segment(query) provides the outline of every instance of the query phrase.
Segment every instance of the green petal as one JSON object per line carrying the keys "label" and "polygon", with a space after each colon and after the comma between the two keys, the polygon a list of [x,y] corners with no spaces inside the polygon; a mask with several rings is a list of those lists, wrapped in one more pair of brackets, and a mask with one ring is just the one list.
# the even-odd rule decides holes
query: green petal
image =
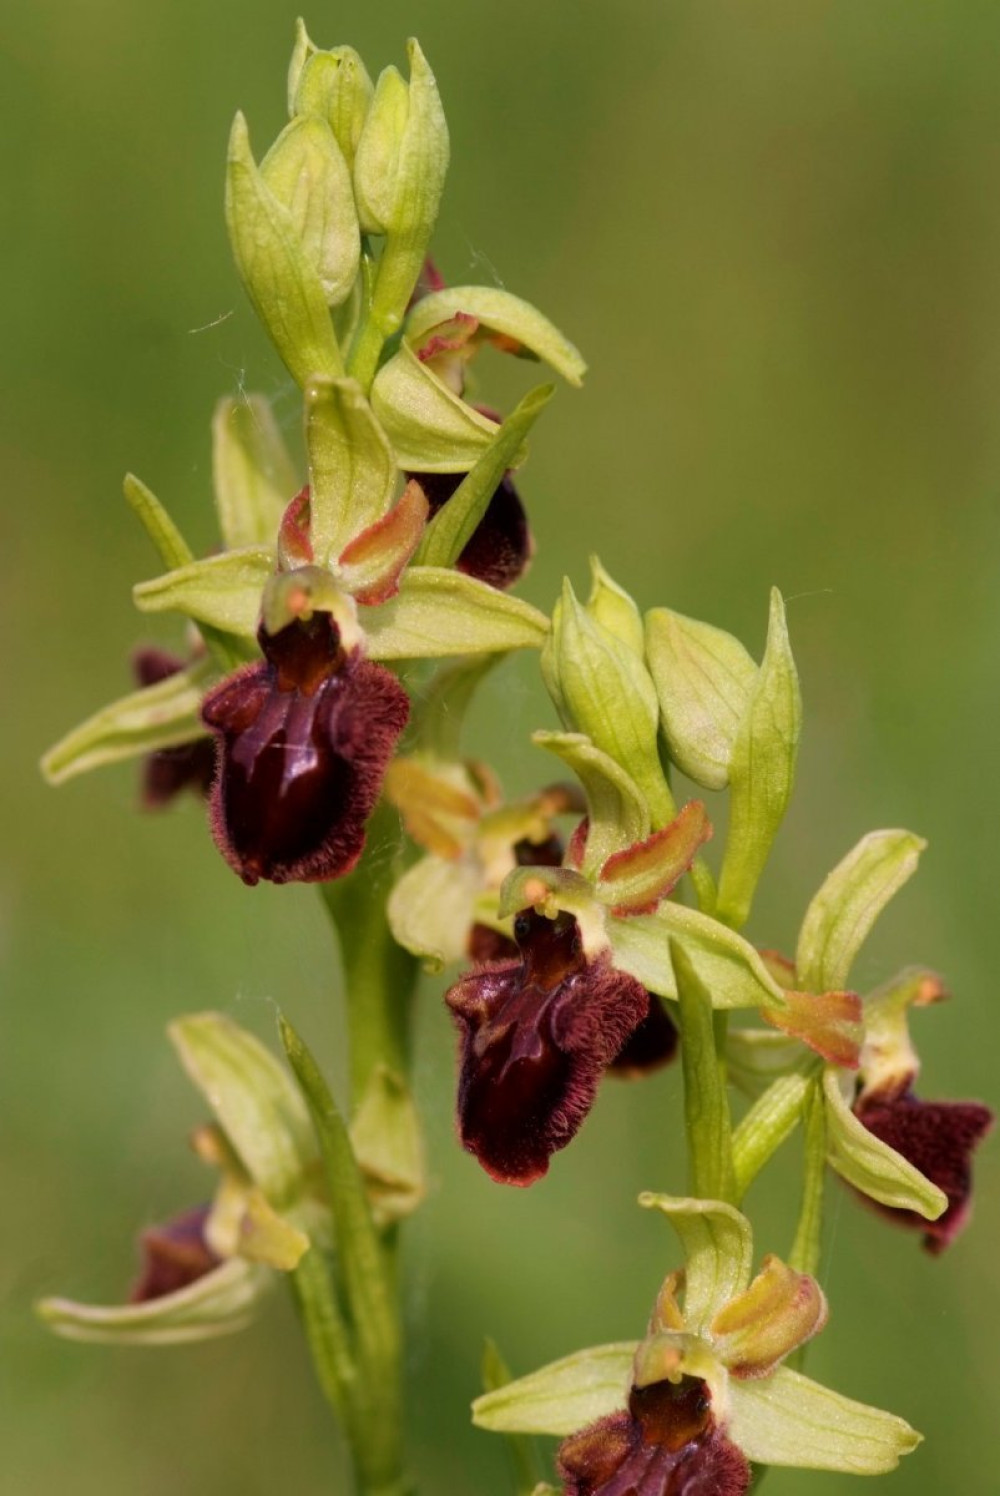
{"label": "green petal", "polygon": [[[398,467],[411,472],[462,472],[471,469],[497,433],[496,423],[481,414],[451,391],[426,364],[421,363],[405,342],[378,372],[371,390],[372,408],[395,450]],[[523,460],[519,451],[512,466]]]}
{"label": "green petal", "polygon": [[766,650],[751,693],[748,708],[735,738],[729,763],[730,821],[719,884],[718,911],[733,926],[742,926],[750,912],[753,896],[790,798],[794,781],[802,712],[798,678],[788,638],[784,606],[779,590],[772,590]]}
{"label": "green petal", "polygon": [[246,1170],[271,1203],[279,1209],[299,1195],[317,1167],[318,1152],[309,1117],[297,1089],[279,1062],[255,1037],[221,1014],[208,1012],[177,1019],[167,1029],[187,1074],[205,1097]]}
{"label": "green petal", "polygon": [[427,332],[461,312],[473,316],[488,330],[513,339],[548,364],[573,385],[580,386],[587,366],[579,352],[537,308],[504,290],[480,286],[446,288],[422,298],[408,315],[403,334],[410,343],[419,344]]}
{"label": "green petal", "polygon": [[255,638],[263,589],[273,569],[273,553],[269,548],[255,546],[227,552],[201,559],[135,586],[132,598],[140,611],[151,613],[174,611],[228,633],[247,638]]}
{"label": "green petal", "polygon": [[387,904],[387,916],[393,936],[399,944],[430,964],[432,970],[466,957],[468,936],[481,883],[475,864],[468,858],[450,860],[430,855],[422,858],[404,873],[393,889]]}
{"label": "green petal", "polygon": [[828,1068],[824,1076],[823,1089],[827,1104],[828,1156],[831,1166],[858,1190],[884,1205],[914,1211],[929,1220],[936,1220],[947,1208],[947,1196],[907,1160],[868,1130],[851,1111],[841,1092],[836,1071]]}
{"label": "green petal", "polygon": [[672,761],[697,784],[710,789],[724,789],[729,781],[730,762],[740,725],[746,716],[759,671],[751,656],[735,637],[711,625],[685,617],[666,608],[655,608],[646,615],[646,657],[659,699],[662,726]]}
{"label": "green petal", "polygon": [[548,385],[533,389],[504,421],[467,476],[429,524],[418,553],[419,564],[445,567],[454,565],[480,522],[504,474],[521,450],[528,433],[554,393],[554,386]]}
{"label": "green petal", "polygon": [[38,1304],[39,1315],[57,1334],[70,1339],[109,1344],[158,1345],[189,1343],[239,1331],[249,1324],[255,1304],[270,1283],[270,1272],[239,1257],[222,1265],[178,1291],[142,1303],[117,1306],[92,1306],[61,1298],[46,1298]]}
{"label": "green petal", "polygon": [[730,1382],[731,1412],[727,1435],[753,1463],[839,1471],[859,1475],[876,1475],[895,1469],[901,1457],[916,1448],[922,1437],[901,1418],[847,1398],[783,1366],[759,1382]]}
{"label": "green petal", "polygon": [[132,473],[125,475],[123,490],[127,502],[142,524],[157,550],[164,565],[173,568],[184,566],[195,558],[179,529],[162,504],[147,486]]}
{"label": "green petal", "polygon": [[336,558],[350,540],[381,519],[391,506],[397,474],[395,458],[386,438],[356,380],[345,379],[312,379],[304,391],[306,410],[306,441],[309,463],[310,495],[310,537],[318,565]]}
{"label": "green petal", "polygon": [[686,1259],[685,1278],[684,1318],[687,1331],[703,1336],[717,1314],[733,1299],[745,1291],[750,1281],[752,1253],[752,1238],[750,1224],[739,1211],[724,1202],[675,1197],[647,1192],[639,1196],[639,1203],[645,1207],[658,1209],[667,1216],[680,1239]]}
{"label": "green petal", "polygon": [[821,992],[845,987],[853,960],[881,911],[904,883],[913,875],[926,841],[906,830],[883,830],[867,834],[831,872],[810,904],[803,921],[796,956],[797,981],[808,991]]}
{"label": "green petal", "polygon": [[491,1431],[548,1434],[563,1437],[596,1420],[625,1407],[637,1341],[607,1344],[576,1352],[476,1399],[471,1406],[474,1425]]}
{"label": "green petal", "polygon": [[492,588],[473,578],[448,569],[411,566],[402,577],[397,595],[384,604],[363,610],[368,655],[375,660],[437,657],[540,647],[547,635],[548,619],[524,601]]}
{"label": "green petal", "polygon": [[587,800],[589,825],[584,861],[585,870],[596,870],[616,851],[643,839],[649,832],[649,815],[644,798],[629,774],[611,757],[596,747],[585,734],[538,731],[531,736],[533,743],[554,753],[569,766],[582,784]]}
{"label": "green petal", "polygon": [[196,740],[207,735],[199,715],[201,699],[217,675],[210,657],[206,656],[154,685],[132,693],[101,709],[55,744],[41,759],[41,771],[53,786],[94,768]]}
{"label": "green petal", "polygon": [[226,216],[236,264],[252,305],[293,377],[301,387],[316,376],[343,374],[343,367],[319,274],[302,246],[291,215],[265,184],[251,152],[245,118],[237,113],[230,136],[226,193]]}
{"label": "green petal", "polygon": [[[301,485],[266,396],[249,393],[240,397],[224,397],[217,403],[212,422],[213,450],[213,478],[220,531],[228,550],[251,546],[274,546],[283,512]],[[166,564],[175,567],[185,564],[179,558]]]}

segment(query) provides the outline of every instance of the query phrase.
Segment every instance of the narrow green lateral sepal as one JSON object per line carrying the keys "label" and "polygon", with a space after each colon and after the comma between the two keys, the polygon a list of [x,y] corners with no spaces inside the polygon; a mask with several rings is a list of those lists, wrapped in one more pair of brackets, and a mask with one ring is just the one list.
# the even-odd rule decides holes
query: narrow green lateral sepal
{"label": "narrow green lateral sepal", "polygon": [[548,619],[531,605],[452,569],[412,566],[401,576],[398,591],[389,601],[364,610],[363,620],[369,656],[375,660],[439,657],[541,647],[548,632]]}
{"label": "narrow green lateral sepal", "polygon": [[867,1129],[850,1109],[841,1091],[837,1071],[828,1068],[823,1077],[823,1090],[826,1103],[826,1116],[828,1160],[834,1170],[858,1190],[881,1204],[899,1209],[914,1211],[926,1219],[935,1220],[947,1210],[948,1201],[944,1192],[925,1177],[910,1162]]}
{"label": "narrow green lateral sepal", "polygon": [[708,789],[724,789],[729,782],[730,764],[740,726],[748,712],[759,669],[743,645],[733,636],[720,629],[660,607],[645,614],[645,642],[647,663],[658,694],[663,731],[671,760],[696,783]]}
{"label": "narrow green lateral sepal", "polygon": [[418,345],[431,329],[451,320],[458,312],[473,316],[485,328],[513,341],[547,364],[574,386],[581,385],[587,366],[580,353],[547,318],[532,305],[501,288],[478,286],[446,287],[423,298],[413,307],[406,320],[403,334],[409,343]]}
{"label": "narrow green lateral sepal", "polygon": [[343,367],[318,270],[301,243],[293,217],[265,183],[252,154],[244,116],[237,114],[230,136],[226,196],[226,216],[236,264],[252,304],[292,376],[301,387],[317,375],[340,375]]}
{"label": "narrow green lateral sepal", "polygon": [[926,840],[906,830],[880,830],[865,835],[828,876],[810,904],[801,927],[796,956],[797,981],[809,991],[822,992],[845,987],[854,958],[883,908],[914,873]]}
{"label": "narrow green lateral sepal", "polygon": [[240,1258],[231,1259],[180,1290],[140,1303],[111,1306],[89,1305],[58,1297],[45,1298],[37,1305],[40,1318],[56,1333],[65,1338],[109,1345],[162,1346],[197,1342],[240,1331],[250,1323],[257,1303],[267,1289],[272,1277],[267,1269]]}
{"label": "narrow green lateral sepal", "polygon": [[153,685],[130,694],[105,707],[67,734],[43,756],[40,767],[48,783],[57,785],[91,769],[187,743],[207,735],[199,716],[201,698],[217,676],[211,658],[204,656],[182,670]]}
{"label": "narrow green lateral sepal", "polygon": [[505,473],[520,453],[528,433],[554,393],[554,385],[544,385],[532,390],[504,421],[471,470],[448,501],[434,517],[428,526],[417,556],[418,563],[434,566],[453,566],[475,531]]}
{"label": "narrow green lateral sepal", "polygon": [[[216,405],[212,423],[213,451],[213,479],[220,532],[228,550],[274,545],[284,510],[300,485],[295,469],[278,427],[269,401],[262,394],[248,394],[238,397],[223,397]],[[167,563],[172,569],[185,564],[180,558]]]}
{"label": "narrow green lateral sepal", "polygon": [[662,996],[676,997],[677,986],[669,956],[669,941],[676,940],[683,948],[697,976],[711,996],[714,1008],[773,1007],[781,1011],[785,1004],[784,993],[767,970],[756,949],[736,932],[694,909],[666,900],[651,914],[608,918],[607,927],[617,966]]}
{"label": "narrow green lateral sepal", "polygon": [[641,1206],[658,1210],[666,1215],[678,1236],[686,1259],[685,1276],[684,1321],[686,1329],[700,1335],[706,1332],[714,1319],[729,1303],[745,1291],[750,1282],[752,1259],[752,1234],[748,1220],[730,1204],[719,1200],[676,1197],[645,1191],[638,1199]]}
{"label": "narrow green lateral sepal", "polygon": [[477,1398],[472,1405],[472,1422],[478,1427],[497,1432],[515,1432],[567,1436],[587,1424],[625,1406],[637,1343],[629,1340],[580,1350]]}
{"label": "narrow green lateral sepal", "polygon": [[730,823],[720,878],[717,913],[738,928],[749,915],[756,886],[787,808],[793,787],[801,722],[801,700],[797,674],[788,639],[784,603],[776,587],[771,593],[771,610],[765,654],[750,697],[748,708],[735,738],[729,762],[730,800]]}
{"label": "narrow green lateral sepal", "polygon": [[133,589],[133,601],[140,612],[155,613],[176,611],[196,621],[241,638],[252,639],[256,636],[263,589],[274,567],[273,553],[269,547],[251,546],[199,559],[156,578],[137,584]]}
{"label": "narrow green lateral sepal", "polygon": [[787,1466],[836,1471],[859,1475],[878,1475],[895,1469],[901,1457],[915,1449],[923,1437],[896,1415],[856,1402],[786,1367],[780,1367],[764,1379],[730,1382],[731,1409],[728,1436],[751,1461],[764,1465]]}

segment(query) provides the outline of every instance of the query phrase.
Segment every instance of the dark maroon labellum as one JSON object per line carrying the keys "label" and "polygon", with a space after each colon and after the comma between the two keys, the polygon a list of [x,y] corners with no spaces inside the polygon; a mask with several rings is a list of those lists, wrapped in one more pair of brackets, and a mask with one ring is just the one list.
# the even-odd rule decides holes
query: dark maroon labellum
{"label": "dark maroon labellum", "polygon": [[238,670],[204,699],[201,716],[217,735],[218,770],[211,801],[213,834],[223,855],[246,883],[331,880],[350,871],[363,851],[365,823],[375,806],[387,764],[408,717],[408,696],[389,671],[341,648],[338,630],[329,614],[316,612],[309,621],[296,621],[271,636],[262,627],[258,636],[266,661]]}
{"label": "dark maroon labellum", "polygon": [[629,1037],[608,1068],[610,1074],[629,1079],[640,1077],[666,1065],[676,1057],[679,1038],[678,1032],[661,999],[650,992],[648,1013]]}
{"label": "dark maroon labellum", "polygon": [[744,1455],[714,1424],[707,1385],[701,1380],[684,1376],[676,1385],[667,1380],[631,1390],[628,1410],[604,1418],[563,1442],[558,1455],[558,1467],[565,1496],[646,1496],[741,1496],[749,1489],[750,1471]]}
{"label": "dark maroon labellum", "polygon": [[[215,749],[210,737],[202,737],[190,743],[165,748],[147,754],[143,760],[141,798],[144,809],[158,809],[164,807],[186,789],[200,796],[208,796],[215,771]],[[170,653],[153,647],[142,647],[132,654],[132,670],[140,687],[152,686],[180,672],[186,662]]]}
{"label": "dark maroon labellum", "polygon": [[209,1206],[202,1206],[179,1215],[165,1223],[147,1229],[140,1234],[141,1270],[129,1296],[130,1303],[140,1303],[157,1299],[189,1286],[221,1264],[221,1260],[212,1250],[205,1239],[204,1230],[209,1211]]}
{"label": "dark maroon labellum", "polygon": [[586,958],[576,920],[564,912],[552,920],[527,910],[514,921],[519,957],[466,974],[445,995],[460,1030],[458,1124],[463,1145],[497,1181],[525,1186],[547,1173],[550,1155],[567,1145],[592,1106],[601,1074],[648,1011],[648,994],[635,979],[612,968],[607,953],[592,962]]}
{"label": "dark maroon labellum", "polygon": [[924,1248],[938,1256],[965,1226],[971,1211],[971,1154],[993,1126],[993,1114],[986,1106],[972,1102],[922,1102],[908,1089],[898,1094],[872,1095],[855,1104],[855,1115],[870,1132],[903,1156],[948,1196],[948,1207],[936,1221],[929,1221],[911,1211],[876,1205],[880,1212],[893,1220],[922,1231]]}
{"label": "dark maroon labellum", "polygon": [[[533,549],[525,511],[510,474],[506,473],[493,494],[482,519],[461,553],[456,568],[498,589],[510,588],[527,568]],[[452,496],[467,475],[463,473],[407,474],[416,479],[428,500],[429,518],[433,517]]]}

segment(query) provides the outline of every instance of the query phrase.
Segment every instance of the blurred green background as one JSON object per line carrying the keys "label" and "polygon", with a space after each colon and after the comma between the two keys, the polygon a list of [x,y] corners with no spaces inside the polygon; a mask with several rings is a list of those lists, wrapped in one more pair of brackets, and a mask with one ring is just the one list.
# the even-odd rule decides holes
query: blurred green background
{"label": "blurred green background", "polygon": [[[536,302],[582,346],[593,369],[583,392],[562,391],[537,432],[523,483],[539,548],[524,594],[547,609],[564,571],[582,586],[591,549],[640,599],[712,619],[761,648],[769,584],[784,588],[807,707],[799,790],[752,921],[755,939],[788,948],[810,892],[860,833],[876,825],[910,825],[931,839],[924,866],[863,951],[856,979],[870,986],[909,960],[946,971],[958,1000],[917,1020],[927,1096],[994,1096],[1000,1026],[991,961],[996,937],[1000,431],[1000,8],[983,0],[839,0],[839,4],[533,0],[387,0],[310,11],[314,38],[357,45],[373,70],[402,59],[405,35],[417,31],[438,75],[452,130],[453,164],[436,249],[448,280],[500,283]],[[223,152],[233,110],[245,108],[258,151],[278,132],[296,5],[292,1],[36,0],[6,14],[0,44],[6,180],[0,454],[7,497],[3,573],[6,768],[0,781],[2,1026],[0,1490],[7,1496],[344,1492],[345,1472],[281,1293],[244,1336],[183,1351],[114,1352],[53,1341],[32,1318],[32,1300],[49,1291],[112,1301],[131,1277],[133,1231],[201,1197],[207,1180],[184,1143],[201,1110],[162,1038],[173,1013],[217,1005],[267,1036],[280,1001],[337,1073],[341,1048],[336,962],[314,893],[239,886],[211,847],[198,806],[141,819],[128,766],[46,791],[34,769],[41,748],[127,684],[126,651],[137,638],[179,639],[132,614],[128,587],[157,565],[119,496],[122,471],[132,467],[169,503],[198,547],[212,546],[208,423],[214,399],[241,386],[266,390],[294,433],[298,396],[255,325],[230,263],[221,210]],[[410,1423],[423,1492],[507,1491],[501,1443],[467,1425],[484,1335],[493,1334],[519,1373],[583,1344],[637,1335],[675,1250],[668,1228],[633,1207],[638,1189],[683,1187],[676,1073],[630,1088],[608,1084],[582,1135],[541,1185],[524,1193],[493,1187],[452,1139],[453,1039],[432,981],[423,994],[417,1083],[427,1110],[433,1184],[428,1206],[409,1232]],[[834,1312],[809,1368],[845,1392],[899,1410],[929,1439],[884,1488],[919,1496],[995,1494],[998,1162],[989,1144],[979,1160],[975,1227],[937,1263],[832,1184],[823,1274]],[[472,734],[517,791],[553,772],[526,734],[553,721],[528,659],[507,665]],[[752,1201],[761,1249],[788,1249],[795,1148]],[[855,1491],[848,1477],[774,1473],[772,1496]],[[497,360],[483,373],[492,399],[507,402],[532,374]]]}

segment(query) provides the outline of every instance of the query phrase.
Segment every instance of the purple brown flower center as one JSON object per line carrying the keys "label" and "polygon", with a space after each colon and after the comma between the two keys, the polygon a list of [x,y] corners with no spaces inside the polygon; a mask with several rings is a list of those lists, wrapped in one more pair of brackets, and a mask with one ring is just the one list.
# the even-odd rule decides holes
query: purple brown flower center
{"label": "purple brown flower center", "polygon": [[558,1465],[564,1484],[564,1496],[666,1496],[743,1496],[749,1485],[749,1468],[743,1454],[718,1430],[711,1412],[709,1391],[702,1380],[685,1376],[676,1384],[664,1380],[630,1392],[628,1410],[601,1420],[566,1440],[559,1450]]}
{"label": "purple brown flower center", "polygon": [[585,954],[578,924],[565,912],[551,920],[528,909],[514,921],[519,956],[470,973],[454,985],[446,996],[460,1030],[459,1127],[462,1143],[499,1182],[526,1185],[545,1174],[551,1154],[566,1145],[575,1134],[592,1105],[601,1074],[648,1011],[648,995],[636,980],[612,968],[607,953],[591,961]]}
{"label": "purple brown flower center", "polygon": [[206,1205],[178,1215],[164,1224],[148,1228],[140,1235],[141,1266],[139,1275],[130,1292],[130,1303],[140,1303],[154,1300],[187,1287],[217,1267],[221,1261],[205,1240],[204,1230],[209,1211]]}
{"label": "purple brown flower center", "polygon": [[[509,473],[504,475],[490,499],[483,517],[459,556],[458,569],[498,589],[506,589],[513,585],[525,571],[532,552],[532,544],[525,510]],[[450,500],[465,477],[466,473],[414,473],[407,476],[416,479],[428,500],[430,519]]]}
{"label": "purple brown flower center", "polygon": [[384,772],[408,716],[408,700],[401,686],[387,670],[363,659],[358,651],[344,652],[336,626],[329,614],[317,612],[309,620],[294,622],[272,635],[262,628],[258,636],[266,661],[240,670],[204,698],[202,718],[217,735],[219,769],[212,796],[213,831],[221,851],[245,882],[325,881],[348,872],[356,864],[364,843],[364,826],[376,803]]}

